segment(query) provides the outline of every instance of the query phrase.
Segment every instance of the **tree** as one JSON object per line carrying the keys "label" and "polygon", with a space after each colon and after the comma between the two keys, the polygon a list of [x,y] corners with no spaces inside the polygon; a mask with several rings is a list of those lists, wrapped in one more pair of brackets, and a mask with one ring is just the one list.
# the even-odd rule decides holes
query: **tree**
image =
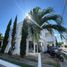
{"label": "tree", "polygon": [[[33,30],[34,31],[33,34],[36,34],[37,35],[37,34],[40,34],[40,31],[44,29],[47,29],[52,34],[54,30],[58,31],[61,37],[63,37],[63,34],[65,32],[66,33],[67,32],[67,29],[62,25],[63,24],[63,18],[60,15],[54,13],[54,10],[52,8],[42,9],[41,8],[37,7],[36,8],[33,8],[33,10],[31,10],[29,14],[32,20],[34,20],[41,28],[38,28],[38,26],[35,23],[32,22],[31,24],[33,28]],[[50,20],[53,20],[55,22],[54,24]],[[38,38],[40,38],[38,37]],[[36,36],[35,36],[36,37]],[[36,38],[35,39],[36,39]]]}
{"label": "tree", "polygon": [[[29,27],[34,41],[35,40],[37,43],[40,37],[39,36],[40,35],[40,31],[44,29],[47,29],[50,32],[51,35],[54,30],[57,30],[59,32],[60,36],[63,36],[63,32],[67,32],[67,29],[64,26],[62,26],[63,20],[61,16],[54,13],[54,10],[52,8],[42,9],[38,7],[34,8],[29,12],[29,15],[32,18],[25,21],[25,23],[23,23],[23,29],[22,30],[23,33],[22,34],[24,34],[24,35],[22,35],[22,40],[21,41],[24,39],[24,44],[23,43],[21,43],[22,46],[20,47],[23,48],[23,45],[24,47],[26,46],[26,39],[28,34],[28,27]],[[21,53],[21,55],[24,55],[25,53],[26,48],[21,50],[24,50],[24,54]],[[55,24],[52,23],[50,20],[52,20],[55,21]],[[35,21],[35,23],[33,21],[31,21],[31,19]],[[28,20],[30,23],[27,23]],[[37,26],[37,23],[39,26]],[[20,52],[23,52],[20,50]],[[23,31],[25,31],[23,32]],[[26,32],[24,33],[24,32]],[[24,37],[24,36],[26,36]],[[40,26],[40,27],[39,27]]]}
{"label": "tree", "polygon": [[7,27],[4,38],[3,39],[3,44],[1,50],[2,53],[4,53],[4,51],[8,43],[9,34],[12,21],[12,20],[11,18],[7,26]]}
{"label": "tree", "polygon": [[25,55],[26,51],[26,40],[28,33],[28,25],[26,24],[26,20],[25,21],[24,19],[22,28],[21,32],[22,30],[21,35],[22,35],[20,45],[20,53],[22,57]]}
{"label": "tree", "polygon": [[3,36],[1,32],[0,35],[0,40],[3,40]]}
{"label": "tree", "polygon": [[11,45],[11,49],[14,50],[15,48],[15,43],[16,37],[16,33],[17,21],[17,15],[16,17],[13,25],[12,34],[12,38]]}
{"label": "tree", "polygon": [[63,42],[58,42],[56,38],[56,46],[62,46]]}
{"label": "tree", "polygon": [[0,33],[0,48],[2,43],[3,38],[2,33]]}

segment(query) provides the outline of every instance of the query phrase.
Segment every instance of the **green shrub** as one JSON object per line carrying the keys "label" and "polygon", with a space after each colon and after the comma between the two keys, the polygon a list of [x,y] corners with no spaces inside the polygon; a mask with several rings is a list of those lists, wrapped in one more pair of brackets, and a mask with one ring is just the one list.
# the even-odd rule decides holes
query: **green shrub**
{"label": "green shrub", "polygon": [[67,48],[67,45],[66,45],[63,47]]}

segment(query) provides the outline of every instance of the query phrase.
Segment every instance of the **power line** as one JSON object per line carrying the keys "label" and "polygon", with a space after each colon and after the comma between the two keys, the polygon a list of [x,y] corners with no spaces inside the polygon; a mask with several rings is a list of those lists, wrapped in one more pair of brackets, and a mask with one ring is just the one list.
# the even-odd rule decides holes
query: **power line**
{"label": "power line", "polygon": [[67,0],[64,0],[64,6],[62,14],[62,18],[63,17],[67,4]]}

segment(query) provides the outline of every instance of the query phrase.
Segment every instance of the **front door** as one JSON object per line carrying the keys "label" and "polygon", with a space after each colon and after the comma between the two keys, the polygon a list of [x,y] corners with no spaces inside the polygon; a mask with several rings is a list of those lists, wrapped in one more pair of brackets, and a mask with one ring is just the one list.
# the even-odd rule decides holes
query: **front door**
{"label": "front door", "polygon": [[34,48],[33,43],[32,41],[29,41],[29,52],[33,52]]}

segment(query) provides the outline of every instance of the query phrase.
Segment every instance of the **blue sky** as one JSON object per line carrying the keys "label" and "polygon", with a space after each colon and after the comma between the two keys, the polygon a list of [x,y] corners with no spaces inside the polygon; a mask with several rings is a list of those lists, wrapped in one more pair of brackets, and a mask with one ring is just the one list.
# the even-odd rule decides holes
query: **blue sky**
{"label": "blue sky", "polygon": [[[18,17],[18,22],[23,21],[24,18],[26,14],[27,13],[32,9],[37,6],[42,7],[40,8],[45,8],[50,7],[54,8],[54,9],[56,13],[62,15],[63,10],[64,6],[64,0],[0,0],[0,32],[3,33],[3,36],[6,29],[8,22],[10,19],[11,17],[13,22],[14,21],[16,14]],[[66,8],[63,16],[64,20],[64,26],[67,27],[67,18],[66,20],[67,16],[67,6]]]}

